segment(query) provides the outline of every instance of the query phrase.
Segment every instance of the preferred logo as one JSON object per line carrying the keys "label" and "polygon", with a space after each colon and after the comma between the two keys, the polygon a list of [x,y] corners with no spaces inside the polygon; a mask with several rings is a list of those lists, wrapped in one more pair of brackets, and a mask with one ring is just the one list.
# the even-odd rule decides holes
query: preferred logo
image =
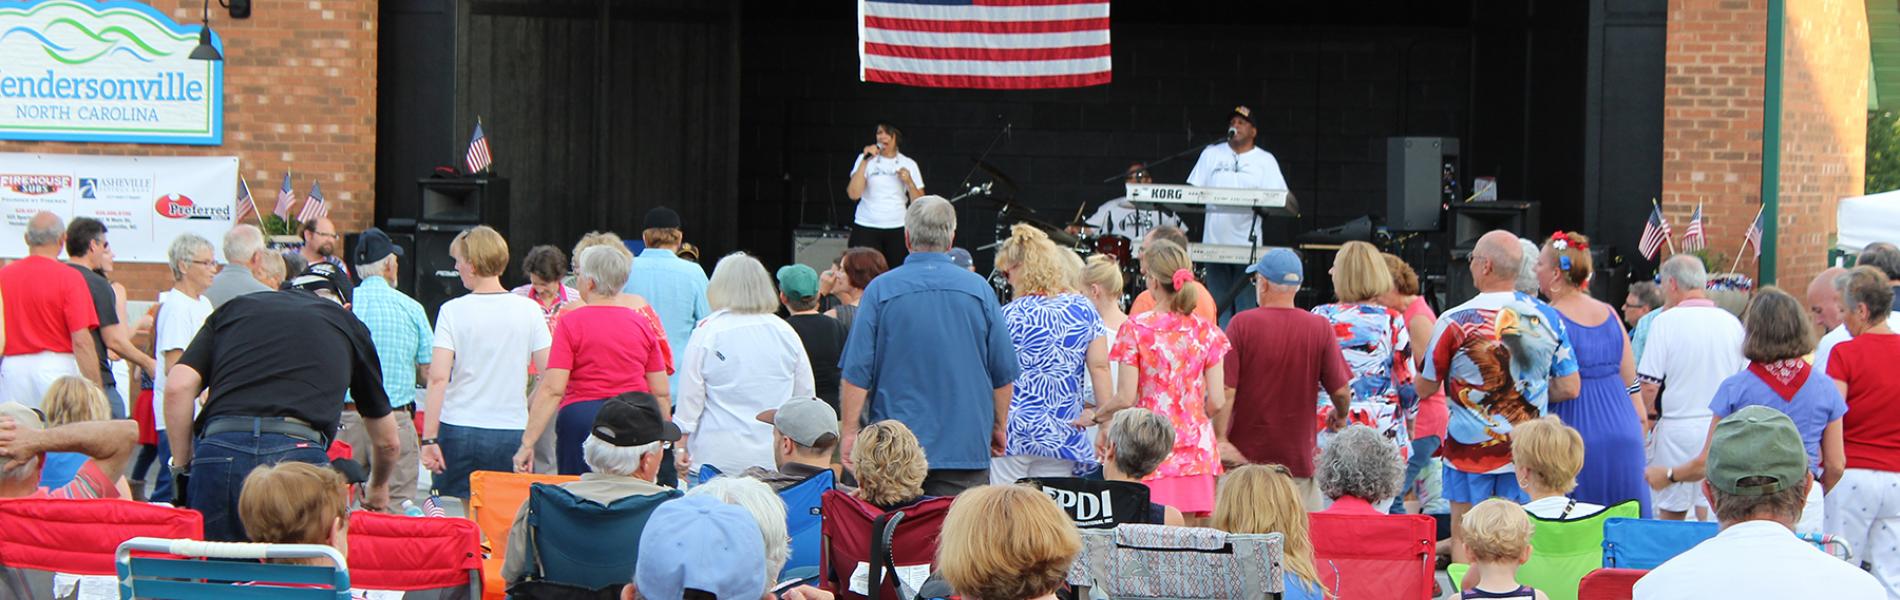
{"label": "preferred logo", "polygon": [[40,196],[53,194],[72,185],[70,176],[61,175],[22,175],[0,174],[0,187],[18,194]]}
{"label": "preferred logo", "polygon": [[160,216],[171,219],[202,220],[232,220],[232,210],[227,207],[207,207],[197,206],[191,198],[175,193],[162,196],[155,202],[155,211]]}

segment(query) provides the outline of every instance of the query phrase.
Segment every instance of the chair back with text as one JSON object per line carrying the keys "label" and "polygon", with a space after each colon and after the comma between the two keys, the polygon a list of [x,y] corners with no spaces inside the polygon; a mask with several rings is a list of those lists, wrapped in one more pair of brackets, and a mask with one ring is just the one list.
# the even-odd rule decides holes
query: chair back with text
{"label": "chair back with text", "polygon": [[681,492],[670,489],[662,493],[624,497],[605,504],[583,498],[560,486],[538,483],[531,486],[526,523],[531,529],[529,535],[534,563],[529,577],[587,589],[597,589],[625,584],[631,580],[637,560],[640,536],[653,512],[663,503],[681,496]]}
{"label": "chair back with text", "polygon": [[88,590],[95,586],[111,587],[110,578],[116,575],[115,554],[121,543],[136,537],[195,539],[203,537],[203,516],[196,511],[121,500],[91,499],[21,499],[0,500],[0,578],[13,597],[51,597],[54,578],[80,576],[77,586]]}
{"label": "chair back with text", "polygon": [[1083,548],[1067,573],[1070,585],[1089,587],[1091,595],[1104,595],[1114,598],[1182,598],[1249,599],[1274,597],[1284,591],[1283,540],[1282,534],[1231,534],[1214,529],[1142,524],[1130,524],[1108,529],[1082,529]]}
{"label": "chair back with text", "polygon": [[1633,586],[1650,571],[1635,569],[1602,568],[1591,572],[1581,580],[1578,594],[1579,600],[1631,600],[1633,596]]}
{"label": "chair back with text", "polygon": [[906,506],[887,511],[842,491],[832,490],[822,494],[823,536],[819,581],[822,588],[842,598],[867,598],[869,586],[854,585],[854,574],[863,569],[869,576],[866,580],[877,581],[883,574],[871,574],[872,550],[878,536],[873,525],[888,514],[905,513],[890,539],[888,563],[895,569],[897,578],[883,577],[878,596],[882,598],[906,598],[897,591],[899,581],[910,590],[919,590],[934,570],[939,534],[953,497],[926,498]]}
{"label": "chair back with text", "polygon": [[359,511],[350,514],[348,555],[352,584],[359,589],[389,591],[436,591],[439,598],[475,598],[480,596],[482,565],[479,532],[473,521],[458,518],[410,517]]}
{"label": "chair back with text", "polygon": [[490,600],[502,600],[506,595],[506,583],[500,575],[505,556],[505,550],[517,511],[527,501],[531,483],[556,484],[579,480],[578,476],[560,475],[523,474],[493,471],[475,471],[469,476],[470,494],[467,511],[469,519],[475,522],[482,535],[487,556],[483,562],[483,598]]}
{"label": "chair back with text", "polygon": [[1717,535],[1719,531],[1718,523],[1622,518],[1611,518],[1604,523],[1603,568],[1652,570],[1670,559]]}
{"label": "chair back with text", "polygon": [[1024,478],[1017,481],[1038,488],[1056,502],[1080,529],[1112,529],[1121,524],[1163,524],[1149,522],[1150,490],[1145,484],[1136,482],[1106,481],[1072,478]]}
{"label": "chair back with text", "polygon": [[1634,500],[1614,505],[1594,514],[1572,519],[1546,519],[1530,516],[1534,531],[1531,543],[1533,550],[1532,557],[1518,570],[1518,580],[1525,585],[1544,591],[1551,600],[1575,600],[1579,583],[1584,576],[1602,566],[1604,550],[1604,523],[1612,518],[1639,518],[1641,506]]}
{"label": "chair back with text", "polygon": [[1314,547],[1315,565],[1323,584],[1340,598],[1386,598],[1398,600],[1429,600],[1433,588],[1436,525],[1432,518],[1424,515],[1364,515],[1313,513],[1310,517],[1310,536]]}
{"label": "chair back with text", "polygon": [[798,569],[812,570],[819,566],[823,536],[822,531],[822,499],[825,492],[833,490],[836,485],[835,472],[825,470],[778,492],[778,496],[786,504],[787,530],[791,540],[791,553],[783,572],[790,573]]}
{"label": "chair back with text", "polygon": [[[115,561],[122,599],[265,598],[292,600],[349,600],[351,585],[345,557],[334,548],[326,545],[211,542],[138,537],[127,541],[118,548]],[[256,561],[323,558],[332,564],[324,566]],[[135,556],[134,552],[171,554],[176,557]]]}

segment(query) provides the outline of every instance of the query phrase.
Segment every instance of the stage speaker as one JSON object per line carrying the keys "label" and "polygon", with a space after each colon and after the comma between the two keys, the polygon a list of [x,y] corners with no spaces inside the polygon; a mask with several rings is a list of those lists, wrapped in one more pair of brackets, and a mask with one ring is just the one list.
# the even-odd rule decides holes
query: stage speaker
{"label": "stage speaker", "polygon": [[1451,206],[1450,243],[1454,250],[1469,250],[1486,233],[1493,230],[1504,230],[1534,241],[1541,239],[1538,230],[1538,204],[1533,202],[1499,202],[1458,203]]}
{"label": "stage speaker", "polygon": [[501,177],[432,178],[417,180],[420,191],[419,213],[415,216],[417,223],[488,225],[500,229],[510,225],[509,202],[510,190],[509,179]]}
{"label": "stage speaker", "polygon": [[449,250],[450,244],[458,234],[475,226],[466,224],[444,224],[422,223],[414,235],[413,252],[409,252],[414,281],[412,296],[421,303],[432,324],[441,305],[446,301],[465,294],[468,290],[462,285]]}
{"label": "stage speaker", "polygon": [[1458,140],[1454,138],[1422,137],[1387,137],[1386,191],[1387,199],[1386,226],[1394,231],[1431,231],[1440,229],[1440,214],[1446,206],[1463,201],[1460,179]]}
{"label": "stage speaker", "polygon": [[1470,249],[1458,249],[1453,251],[1444,276],[1444,296],[1440,312],[1468,301],[1478,294],[1470,270]]}
{"label": "stage speaker", "polygon": [[838,259],[847,248],[848,233],[844,230],[818,229],[798,229],[794,231],[792,252],[794,262],[808,266],[821,273],[829,269],[833,261]]}

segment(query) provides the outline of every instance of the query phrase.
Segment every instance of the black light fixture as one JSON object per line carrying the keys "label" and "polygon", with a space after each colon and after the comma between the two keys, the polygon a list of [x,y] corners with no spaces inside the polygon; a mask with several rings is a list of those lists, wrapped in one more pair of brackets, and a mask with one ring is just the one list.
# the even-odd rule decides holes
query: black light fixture
{"label": "black light fixture", "polygon": [[212,45],[213,35],[212,30],[209,25],[209,14],[208,10],[209,0],[205,1],[202,16],[202,26],[198,44],[189,55],[190,60],[222,61],[224,56]]}

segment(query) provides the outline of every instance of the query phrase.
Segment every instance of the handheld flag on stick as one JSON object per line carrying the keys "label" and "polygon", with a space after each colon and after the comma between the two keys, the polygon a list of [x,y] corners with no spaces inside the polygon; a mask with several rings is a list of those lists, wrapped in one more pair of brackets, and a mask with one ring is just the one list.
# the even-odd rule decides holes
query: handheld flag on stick
{"label": "handheld flag on stick", "polygon": [[1699,202],[1685,231],[1683,248],[1688,251],[1700,250],[1706,247],[1702,218],[1702,203]]}
{"label": "handheld flag on stick", "polygon": [[234,224],[239,223],[249,218],[257,217],[257,211],[252,194],[246,181],[240,176],[238,183],[238,196],[236,200]]}
{"label": "handheld flag on stick", "polygon": [[1742,251],[1752,246],[1754,251],[1753,255],[1758,261],[1762,253],[1763,229],[1762,219],[1765,209],[1765,205],[1763,209],[1758,209],[1758,213],[1745,234],[1742,249],[1738,249],[1735,261],[1730,270],[1732,272],[1738,267],[1741,259]]}
{"label": "handheld flag on stick", "polygon": [[492,157],[479,117],[465,159],[469,174],[478,174],[488,169],[492,164]]}
{"label": "handheld flag on stick", "polygon": [[287,171],[284,176],[273,212],[277,216],[282,219],[288,219],[295,203],[295,199],[292,184],[291,173]]}
{"label": "handheld flag on stick", "polygon": [[1673,243],[1670,239],[1670,227],[1668,222],[1661,212],[1659,207],[1652,199],[1652,212],[1646,224],[1639,242],[1639,250],[1646,259],[1653,260],[1657,258],[1662,247],[1667,243],[1670,247],[1674,254]]}
{"label": "handheld flag on stick", "polygon": [[327,217],[328,210],[327,203],[320,190],[320,182],[316,182],[305,201],[297,219],[300,223]]}

